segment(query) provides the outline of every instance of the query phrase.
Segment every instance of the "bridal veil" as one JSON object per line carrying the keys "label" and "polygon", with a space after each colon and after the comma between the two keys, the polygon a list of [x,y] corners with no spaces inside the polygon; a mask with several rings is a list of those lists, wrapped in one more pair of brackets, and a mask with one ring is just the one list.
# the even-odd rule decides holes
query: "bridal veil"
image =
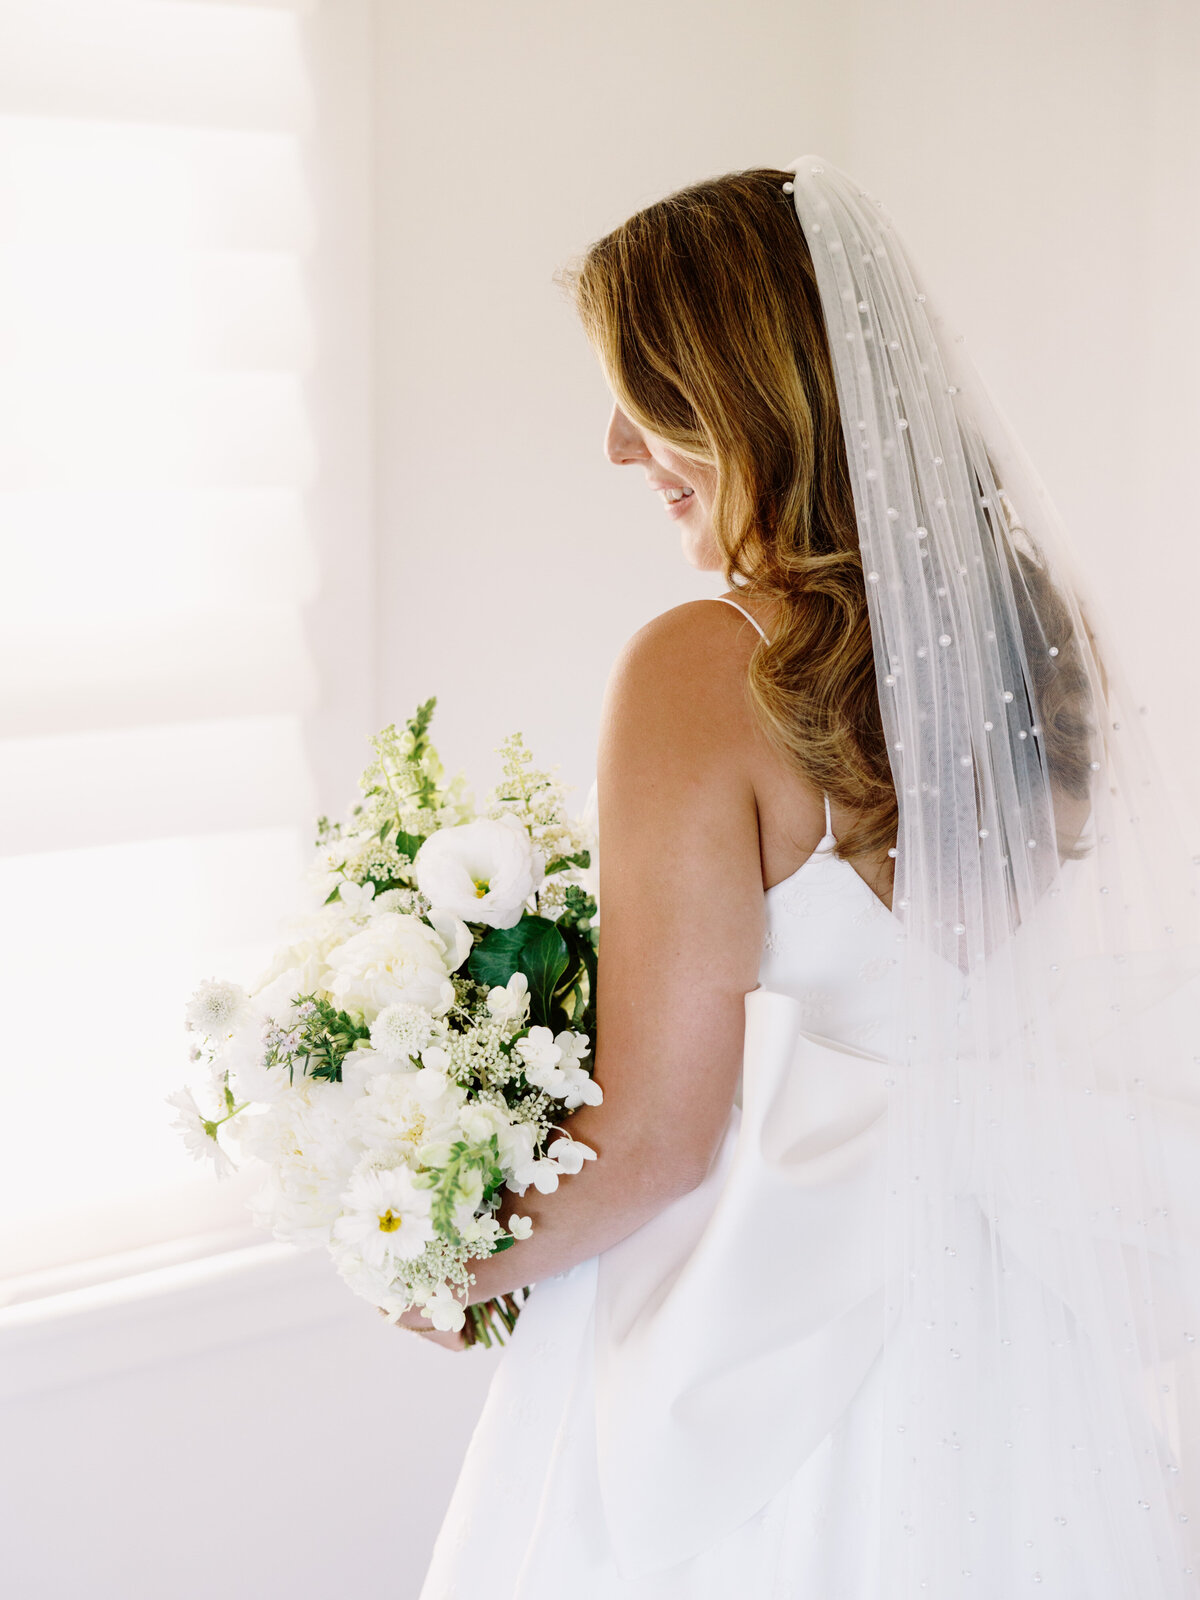
{"label": "bridal veil", "polygon": [[879,698],[899,805],[893,910],[899,924],[905,1010],[887,1084],[882,1568],[893,1600],[1052,1594],[1066,1600],[1176,1600],[1200,1590],[1200,1003],[1197,874],[1155,768],[1144,723],[1049,500],[912,268],[886,211],[826,160],[801,157],[789,190],[815,269],[833,360],[867,588]]}

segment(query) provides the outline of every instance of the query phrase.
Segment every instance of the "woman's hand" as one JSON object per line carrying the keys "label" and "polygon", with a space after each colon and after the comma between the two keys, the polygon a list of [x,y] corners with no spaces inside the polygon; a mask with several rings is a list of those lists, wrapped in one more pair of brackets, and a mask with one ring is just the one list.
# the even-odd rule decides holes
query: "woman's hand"
{"label": "woman's hand", "polygon": [[[451,1331],[443,1331],[438,1329],[416,1308],[403,1313],[397,1321],[396,1325],[407,1330],[416,1332],[429,1341],[449,1350],[464,1350],[469,1347],[465,1335],[465,1330]],[[388,1315],[381,1306],[379,1314]]]}

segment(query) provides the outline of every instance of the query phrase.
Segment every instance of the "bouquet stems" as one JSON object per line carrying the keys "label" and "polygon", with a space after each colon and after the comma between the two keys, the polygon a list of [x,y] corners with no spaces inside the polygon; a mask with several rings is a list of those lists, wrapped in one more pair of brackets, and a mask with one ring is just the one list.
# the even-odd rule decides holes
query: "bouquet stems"
{"label": "bouquet stems", "polygon": [[513,1329],[520,1313],[522,1303],[513,1292],[468,1306],[463,1333],[466,1346],[471,1347],[478,1343],[489,1349],[494,1343],[502,1345]]}

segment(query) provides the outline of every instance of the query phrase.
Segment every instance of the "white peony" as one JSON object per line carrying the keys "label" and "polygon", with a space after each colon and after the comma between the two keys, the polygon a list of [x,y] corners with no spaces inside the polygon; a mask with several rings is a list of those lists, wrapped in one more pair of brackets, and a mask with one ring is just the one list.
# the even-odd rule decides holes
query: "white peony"
{"label": "white peony", "polygon": [[435,1236],[431,1215],[432,1195],[430,1190],[416,1188],[410,1170],[402,1166],[383,1170],[371,1168],[355,1173],[343,1196],[344,1211],[333,1226],[334,1241],[360,1256],[368,1267],[381,1268],[390,1262],[414,1259]]}
{"label": "white peony", "polygon": [[331,975],[328,988],[339,1007],[359,1012],[369,1024],[386,1007],[403,1002],[421,1006],[437,1016],[443,1014],[454,1001],[454,988],[449,980],[446,944],[441,935],[414,916],[384,911],[363,930],[327,954]]}
{"label": "white peony", "polygon": [[459,1113],[467,1093],[438,1072],[423,1068],[407,1073],[381,1073],[369,1079],[354,1111],[354,1124],[357,1135],[368,1148],[403,1156],[405,1160],[416,1163],[419,1151],[434,1143],[451,1144],[460,1134]]}
{"label": "white peony", "polygon": [[341,1212],[341,1195],[363,1151],[349,1115],[353,1102],[342,1092],[343,1085],[298,1077],[264,1113],[237,1119],[240,1127],[239,1150],[268,1164],[267,1183],[251,1203],[257,1221],[273,1230],[275,1237],[304,1247],[329,1243],[331,1226]]}
{"label": "white peony", "polygon": [[520,920],[526,902],[543,882],[545,862],[540,852],[535,849],[525,824],[510,813],[494,819],[483,818],[455,827],[441,829],[424,841],[413,862],[419,888],[435,907],[447,909],[468,922],[481,923],[497,928],[510,928]]}

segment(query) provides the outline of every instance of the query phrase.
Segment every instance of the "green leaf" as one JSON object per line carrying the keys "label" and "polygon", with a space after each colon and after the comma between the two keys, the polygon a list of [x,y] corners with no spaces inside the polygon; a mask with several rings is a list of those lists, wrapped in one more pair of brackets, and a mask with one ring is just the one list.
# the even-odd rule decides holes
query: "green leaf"
{"label": "green leaf", "polygon": [[590,865],[590,851],[584,850],[574,855],[558,857],[548,863],[545,870],[547,876],[567,868],[574,868],[587,869]]}
{"label": "green leaf", "polygon": [[490,930],[472,952],[467,963],[470,976],[487,987],[506,985],[513,972],[522,971],[529,981],[531,1021],[537,1025],[553,1026],[555,1006],[553,1000],[555,986],[568,964],[568,950],[562,935],[554,922],[538,916],[525,916],[511,928]]}
{"label": "green leaf", "polygon": [[424,841],[423,836],[406,833],[398,828],[395,841],[395,845],[398,850],[408,856],[410,860],[414,858]]}
{"label": "green leaf", "polygon": [[335,885],[323,903],[327,905],[340,900],[340,886]]}
{"label": "green leaf", "polygon": [[491,1254],[497,1254],[509,1248],[516,1242],[514,1237],[510,1234],[503,1236],[494,1243]]}

